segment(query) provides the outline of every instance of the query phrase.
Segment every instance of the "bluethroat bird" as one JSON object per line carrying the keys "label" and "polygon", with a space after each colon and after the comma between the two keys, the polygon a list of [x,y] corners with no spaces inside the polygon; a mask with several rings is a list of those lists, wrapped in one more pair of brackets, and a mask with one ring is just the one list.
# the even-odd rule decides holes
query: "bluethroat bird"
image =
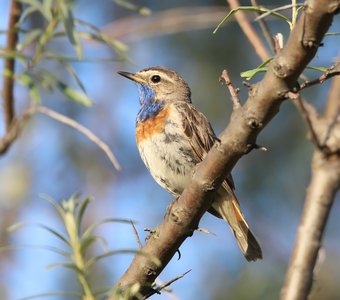
{"label": "bluethroat bird", "polygon": [[[205,116],[194,107],[191,101],[191,91],[188,85],[177,72],[164,67],[152,67],[141,70],[137,73],[117,72],[121,75],[137,83],[140,104],[141,106],[136,118],[136,141],[142,159],[152,176],[159,185],[176,197],[180,196],[191,177],[196,164],[202,161],[217,139],[209,122]],[[216,195],[209,212],[216,216],[225,220],[229,225],[245,258],[249,261],[254,261],[262,258],[261,247],[252,233],[242,213],[237,199],[234,193],[234,184],[231,173],[225,180]]]}

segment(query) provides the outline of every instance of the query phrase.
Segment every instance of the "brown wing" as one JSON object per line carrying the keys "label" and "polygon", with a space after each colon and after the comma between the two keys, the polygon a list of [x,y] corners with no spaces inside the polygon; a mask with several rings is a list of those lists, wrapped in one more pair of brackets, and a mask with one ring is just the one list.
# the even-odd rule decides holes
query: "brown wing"
{"label": "brown wing", "polygon": [[[187,121],[182,124],[185,135],[188,137],[194,153],[198,161],[202,161],[211,148],[214,144],[217,138],[207,118],[200,112],[190,103],[183,102],[176,104],[178,110],[182,115],[182,119]],[[230,173],[222,185],[226,190],[232,193],[232,190],[234,190],[234,182]]]}
{"label": "brown wing", "polygon": [[[234,184],[230,173],[222,185],[223,189],[218,190],[217,195],[221,194],[222,197],[217,196],[211,207],[208,211],[214,215],[227,221],[244,255],[248,261],[254,261],[262,258],[262,253],[261,248],[255,237],[250,230],[248,225],[240,209],[240,207],[234,192]],[[217,139],[210,124],[205,116],[194,108],[190,103],[180,103],[177,107],[179,112],[183,115],[181,119],[185,120],[182,125],[184,133],[189,139],[193,152],[196,156],[197,161],[202,161]]]}

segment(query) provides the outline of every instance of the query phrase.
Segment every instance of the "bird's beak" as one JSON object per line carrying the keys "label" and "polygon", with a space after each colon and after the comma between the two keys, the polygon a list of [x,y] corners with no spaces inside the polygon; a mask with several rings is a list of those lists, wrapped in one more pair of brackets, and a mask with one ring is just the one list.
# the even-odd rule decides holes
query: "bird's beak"
{"label": "bird's beak", "polygon": [[117,73],[122,76],[127,78],[138,83],[142,83],[146,84],[147,82],[141,77],[133,73],[126,72],[122,71],[118,71]]}

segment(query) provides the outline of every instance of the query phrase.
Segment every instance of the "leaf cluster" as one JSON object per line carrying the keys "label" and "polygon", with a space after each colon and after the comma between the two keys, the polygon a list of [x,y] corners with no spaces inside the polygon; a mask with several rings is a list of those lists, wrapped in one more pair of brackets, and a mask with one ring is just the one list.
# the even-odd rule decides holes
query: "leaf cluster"
{"label": "leaf cluster", "polygon": [[[12,232],[28,226],[33,226],[38,227],[48,232],[57,239],[62,242],[63,247],[55,247],[43,245],[24,245],[4,247],[0,248],[2,250],[9,250],[21,248],[38,248],[54,252],[63,258],[63,260],[49,265],[48,269],[62,267],[73,271],[82,289],[82,292],[53,292],[34,296],[29,298],[37,297],[62,295],[66,296],[83,297],[90,300],[109,292],[109,288],[102,288],[97,290],[93,290],[89,279],[93,268],[95,264],[105,258],[120,254],[144,254],[139,251],[134,249],[108,250],[107,243],[105,239],[94,232],[100,225],[110,223],[120,223],[131,224],[131,220],[115,218],[106,218],[83,229],[82,225],[85,213],[91,200],[88,198],[81,200],[78,195],[72,195],[69,199],[63,200],[59,203],[47,196],[43,198],[51,203],[62,222],[63,226],[63,230],[58,230],[44,224],[36,223],[19,223],[11,226],[8,230]],[[103,250],[101,254],[93,256],[90,255],[90,247],[96,243],[100,244]],[[157,264],[159,262],[154,258],[149,258]]]}
{"label": "leaf cluster", "polygon": [[[14,29],[20,34],[20,42],[18,43],[15,52],[0,46],[0,58],[8,59],[9,58],[16,59],[22,66],[21,71],[13,74],[13,71],[5,69],[4,76],[10,76],[23,85],[28,88],[31,99],[37,104],[41,104],[41,89],[51,91],[55,89],[62,93],[66,98],[88,107],[92,104],[92,100],[88,95],[85,88],[75,70],[72,66],[71,62],[87,61],[92,62],[114,61],[126,59],[127,46],[121,42],[110,37],[97,27],[83,20],[77,19],[74,15],[72,9],[73,5],[73,1],[67,0],[18,0],[22,5],[23,9],[19,20]],[[84,58],[84,41],[99,43],[108,47],[116,54],[113,58],[103,59],[99,58],[91,59]],[[43,66],[45,62],[55,62],[59,65],[73,77],[77,87],[75,88],[69,85],[50,71],[44,69]],[[48,46],[53,42],[65,38],[65,46],[70,45],[74,51],[74,55],[66,55],[63,53],[57,52]],[[34,17],[40,17],[44,25],[39,28],[25,29],[26,24]],[[2,34],[7,34],[9,31],[1,31]]]}
{"label": "leaf cluster", "polygon": [[[239,11],[255,12],[259,14],[261,19],[262,18],[267,16],[271,16],[280,20],[282,20],[289,26],[290,32],[294,28],[298,18],[300,10],[303,8],[303,3],[297,3],[296,0],[292,0],[292,4],[279,7],[274,9],[270,9],[265,7],[255,6],[241,6],[231,10],[222,20],[218,25],[213,32],[215,34],[233,15]],[[241,72],[240,76],[246,80],[250,80],[259,73],[267,72],[268,68],[268,64],[273,60],[274,56],[270,57],[270,58],[263,62],[256,68]],[[324,73],[327,69],[326,67],[312,66],[308,66],[305,68],[312,70],[319,71]],[[291,9],[291,18],[290,18],[279,12],[279,11]],[[339,33],[326,33],[327,36],[334,36],[339,35]]]}

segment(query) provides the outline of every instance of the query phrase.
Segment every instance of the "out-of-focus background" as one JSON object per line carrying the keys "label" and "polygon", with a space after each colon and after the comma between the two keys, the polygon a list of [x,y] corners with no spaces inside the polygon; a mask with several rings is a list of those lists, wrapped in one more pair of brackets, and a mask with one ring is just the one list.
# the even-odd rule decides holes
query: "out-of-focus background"
{"label": "out-of-focus background", "polygon": [[[136,86],[116,73],[120,70],[133,72],[146,67],[160,65],[172,68],[179,72],[191,86],[193,103],[208,117],[217,134],[228,124],[231,106],[227,89],[218,82],[222,69],[227,68],[236,86],[241,87],[240,98],[246,99],[247,89],[243,87],[240,72],[254,68],[261,63],[236,22],[231,20],[214,35],[212,31],[228,11],[225,1],[142,1],[137,3],[151,9],[151,16],[145,16],[124,8],[109,0],[96,1],[80,0],[74,3],[74,15],[105,30],[111,36],[127,44],[129,60],[102,63],[84,62],[71,62],[95,104],[90,109],[71,102],[57,92],[43,94],[43,104],[73,118],[90,129],[109,144],[123,168],[118,173],[98,147],[78,132],[45,116],[37,115],[26,125],[21,135],[9,151],[0,158],[0,245],[27,245],[17,250],[0,252],[0,299],[16,299],[48,292],[79,289],[72,271],[59,268],[47,270],[46,266],[62,260],[57,254],[28,245],[46,245],[63,247],[54,236],[40,228],[30,227],[8,234],[6,229],[9,225],[20,222],[39,223],[61,230],[62,225],[51,205],[39,196],[46,194],[58,201],[78,192],[94,197],[84,218],[85,224],[97,222],[107,217],[127,218],[139,222],[136,226],[142,240],[146,237],[145,227],[152,228],[161,222],[167,206],[173,198],[155,183],[141,161],[135,143],[135,117],[139,108]],[[172,285],[172,294],[155,295],[155,299],[277,299],[291,251],[309,179],[312,145],[306,138],[306,125],[295,108],[289,101],[282,105],[280,113],[260,135],[258,143],[267,147],[269,152],[253,151],[239,162],[233,172],[237,195],[248,221],[263,247],[264,260],[256,263],[246,262],[226,224],[206,213],[200,225],[217,236],[197,232],[182,245],[180,261],[175,257],[160,276],[160,281],[167,281],[191,269],[190,273]],[[339,201],[335,201],[328,223],[320,263],[317,268],[314,287],[311,299],[340,299],[338,280],[340,274]],[[91,280],[96,287],[110,287],[123,274],[133,256],[125,254],[110,257],[98,264]],[[132,227],[126,224],[107,224],[98,228],[97,233],[106,238],[110,249],[138,249]],[[324,44],[311,65],[329,67],[339,54],[339,36],[325,37]],[[330,80],[321,85],[313,87],[303,92],[305,98],[321,109],[326,101]],[[83,41],[86,58],[111,58],[117,55],[99,44]],[[26,88],[18,85],[15,89],[16,111],[21,113],[29,102]],[[286,39],[289,32],[288,25],[278,19],[268,18],[272,34],[281,32]],[[59,66],[51,63],[43,66],[73,86],[75,80]],[[65,38],[55,41],[48,46],[61,53],[73,53]],[[0,28],[6,29],[10,1],[1,1]],[[279,6],[288,2],[261,1],[262,4]],[[321,75],[316,71],[304,73],[311,79]],[[43,25],[33,19],[26,26],[38,27]],[[340,29],[338,17],[330,30]],[[5,45],[5,34],[0,36],[0,44]],[[56,299],[73,299],[59,295]],[[93,252],[100,252],[99,247],[94,247]],[[246,1],[240,1],[244,5],[251,5]],[[0,130],[5,131],[1,121]],[[261,79],[259,74],[253,81]]]}

